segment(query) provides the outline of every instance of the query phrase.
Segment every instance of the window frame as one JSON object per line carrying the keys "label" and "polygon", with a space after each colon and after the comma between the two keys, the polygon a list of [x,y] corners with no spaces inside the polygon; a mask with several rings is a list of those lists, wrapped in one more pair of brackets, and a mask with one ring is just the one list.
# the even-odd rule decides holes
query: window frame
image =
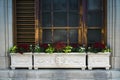
{"label": "window frame", "polygon": [[[85,44],[86,46],[88,45],[87,38],[87,33],[88,29],[97,29],[93,27],[92,28],[88,28],[86,24],[83,20],[83,16],[84,18],[83,14],[86,12],[83,11],[84,5],[83,7],[83,2],[81,2],[80,11],[79,13],[82,18],[79,23],[80,23],[81,26],[77,27],[79,28],[75,27],[74,29],[70,27],[66,27],[64,28],[69,32],[69,30],[79,29],[78,30],[78,44]],[[35,34],[34,39],[35,39],[34,43],[36,44],[40,44],[38,43],[42,44],[42,36],[43,30],[41,26],[43,26],[39,23],[43,20],[38,16],[41,15],[41,12],[39,12],[39,8],[40,10],[39,6],[41,5],[38,4],[40,0],[34,0],[34,15],[35,19],[34,17],[35,24],[34,22]],[[103,15],[104,19],[103,22],[103,26],[101,30],[102,38],[101,42],[105,44],[107,43],[107,0],[102,0],[103,2]],[[14,30],[13,35],[14,44],[17,45],[18,43],[17,36],[18,38],[17,33],[18,33],[16,25],[17,25],[16,20],[17,15],[15,14],[17,13],[16,8],[17,10],[16,4],[16,0],[13,0],[13,32]],[[52,28],[52,32],[54,29],[61,29],[60,27],[56,27],[58,28]],[[68,45],[70,42],[69,38],[67,41]],[[80,0],[83,1],[87,1],[85,0]],[[63,29],[64,29],[63,27],[62,30]],[[53,37],[53,34],[52,35]]]}

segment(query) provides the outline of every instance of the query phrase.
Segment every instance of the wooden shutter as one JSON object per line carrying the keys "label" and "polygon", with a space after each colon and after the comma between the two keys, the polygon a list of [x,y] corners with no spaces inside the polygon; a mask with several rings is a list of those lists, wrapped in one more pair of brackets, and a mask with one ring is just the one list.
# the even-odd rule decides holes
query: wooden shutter
{"label": "wooden shutter", "polygon": [[35,11],[34,6],[35,6],[34,4],[34,0],[14,0],[14,8],[13,6],[14,10],[14,16],[13,14],[14,18],[14,22],[13,20],[14,24],[14,44],[22,44],[20,43],[24,44],[22,43],[34,44],[35,42],[35,19],[34,15],[35,17],[35,13],[34,9]]}

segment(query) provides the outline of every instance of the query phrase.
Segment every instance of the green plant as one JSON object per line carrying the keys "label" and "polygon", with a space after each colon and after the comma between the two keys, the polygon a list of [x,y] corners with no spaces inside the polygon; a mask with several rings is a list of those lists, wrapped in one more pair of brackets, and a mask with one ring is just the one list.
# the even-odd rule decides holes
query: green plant
{"label": "green plant", "polygon": [[104,52],[111,52],[112,50],[110,48],[106,47],[101,51]]}
{"label": "green plant", "polygon": [[29,45],[29,49],[31,53],[32,52],[35,51],[33,49],[33,45]]}
{"label": "green plant", "polygon": [[53,53],[55,49],[54,50],[54,46],[53,48],[49,43],[48,46],[45,51],[47,53]]}
{"label": "green plant", "polygon": [[87,50],[86,49],[85,47],[79,47],[78,50],[78,52],[83,53]]}
{"label": "green plant", "polygon": [[17,47],[18,47],[17,52],[23,54],[25,52],[30,52],[31,50],[29,49],[33,47],[31,46],[30,45],[25,43],[26,44],[18,44]]}
{"label": "green plant", "polygon": [[68,46],[70,45],[66,46],[63,50],[64,53],[70,53],[72,50],[72,46]]}
{"label": "green plant", "polygon": [[89,47],[87,48],[87,52],[97,53],[100,52],[111,52],[111,49],[104,45],[105,44],[99,43],[95,43],[93,44]]}
{"label": "green plant", "polygon": [[55,51],[58,52],[62,52],[62,51],[66,46],[67,45],[63,42],[58,42],[54,44]]}
{"label": "green plant", "polygon": [[41,49],[38,43],[36,46],[35,44],[34,51],[35,52],[41,52]]}
{"label": "green plant", "polygon": [[9,51],[9,53],[16,53],[18,48],[17,48],[16,44],[15,46],[11,47]]}

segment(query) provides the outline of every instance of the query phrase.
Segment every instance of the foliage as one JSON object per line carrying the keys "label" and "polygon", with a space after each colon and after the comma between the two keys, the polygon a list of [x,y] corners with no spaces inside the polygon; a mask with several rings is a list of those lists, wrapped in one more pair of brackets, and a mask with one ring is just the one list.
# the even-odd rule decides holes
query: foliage
{"label": "foliage", "polygon": [[71,44],[67,46],[66,45],[66,44],[62,42],[58,42],[52,45],[50,44],[43,44],[39,46],[39,44],[35,45],[35,47],[32,46],[34,45],[23,44],[19,44],[14,46],[9,49],[9,52],[12,53],[17,53],[17,52],[22,54],[24,52],[44,52],[45,51],[47,53],[53,53],[54,51],[67,53],[74,52],[81,52],[79,53],[90,52],[94,53],[103,52],[111,52],[111,49],[104,45],[105,44],[99,43],[95,43],[90,46],[89,45],[86,49],[84,46],[81,46],[77,44],[72,44],[71,46]]}
{"label": "foliage", "polygon": [[86,51],[86,48],[81,46],[78,48],[78,52],[83,53]]}
{"label": "foliage", "polygon": [[17,44],[19,45],[14,45],[14,46],[10,48],[9,52],[12,53],[21,53],[22,54],[24,52],[33,52],[33,46],[32,45],[24,44]]}
{"label": "foliage", "polygon": [[40,44],[41,52],[45,52],[46,48],[48,48],[48,44],[46,43],[42,44]]}
{"label": "foliage", "polygon": [[104,52],[111,52],[112,50],[110,48],[106,47],[101,51]]}
{"label": "foliage", "polygon": [[102,52],[111,52],[110,48],[105,47],[105,45],[101,43],[94,43],[94,45],[93,43],[91,47],[90,45],[87,49],[87,52],[91,52],[95,53]]}
{"label": "foliage", "polygon": [[35,51],[33,49],[33,45],[29,45],[29,49],[31,53],[32,52]]}
{"label": "foliage", "polygon": [[79,44],[75,43],[73,43],[69,45],[72,46],[72,51],[70,52],[78,52],[79,50]]}
{"label": "foliage", "polygon": [[63,50],[63,52],[68,53],[70,53],[72,50],[72,46],[68,46],[70,45],[66,46]]}
{"label": "foliage", "polygon": [[9,49],[9,53],[16,53],[18,48],[17,47],[15,44],[14,46]]}
{"label": "foliage", "polygon": [[54,44],[55,51],[58,52],[62,52],[62,51],[66,46],[67,45],[63,42],[58,42]]}
{"label": "foliage", "polygon": [[35,52],[41,52],[41,49],[38,43],[36,46],[35,44],[34,51]]}
{"label": "foliage", "polygon": [[18,44],[18,52],[22,54],[24,52],[29,52],[30,50],[29,46],[30,48],[29,44]]}
{"label": "foliage", "polygon": [[45,51],[47,53],[53,53],[55,51],[54,47],[52,47],[49,43],[48,46]]}

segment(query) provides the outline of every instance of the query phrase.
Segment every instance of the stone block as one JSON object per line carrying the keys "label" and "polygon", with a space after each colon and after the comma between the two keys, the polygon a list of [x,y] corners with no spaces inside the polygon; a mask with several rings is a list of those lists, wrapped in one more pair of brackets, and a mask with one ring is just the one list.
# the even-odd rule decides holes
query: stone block
{"label": "stone block", "polygon": [[120,71],[111,71],[112,75],[112,79],[118,78],[117,79],[119,78],[119,80],[120,80],[120,75]]}
{"label": "stone block", "polygon": [[[68,72],[67,75],[69,79],[87,79],[85,78],[90,79],[94,78],[93,77],[93,72],[89,71],[88,73],[88,71],[84,71],[82,72],[78,70],[77,72]],[[79,72],[78,73],[78,71],[79,71]]]}
{"label": "stone block", "polygon": [[31,70],[27,71],[27,76],[26,74],[27,78],[29,78],[35,79],[36,78],[35,74],[36,74],[34,70]]}
{"label": "stone block", "polygon": [[113,80],[120,80],[120,78],[116,78],[118,79],[110,79]]}
{"label": "stone block", "polygon": [[9,78],[9,74],[7,70],[0,70],[0,79],[1,80],[2,77],[2,79],[5,78]]}
{"label": "stone block", "polygon": [[25,70],[11,70],[9,73],[10,78],[18,78],[18,79],[22,78],[26,78],[27,76],[27,71]]}
{"label": "stone block", "polygon": [[94,75],[93,79],[97,80],[98,79],[99,80],[101,77],[101,80],[107,80],[112,78],[111,72],[109,71],[98,71],[100,70],[93,72],[93,77]]}
{"label": "stone block", "polygon": [[53,76],[53,72],[48,70],[49,71],[45,70],[46,71],[42,70],[39,71],[40,70],[36,71],[38,70],[35,70],[35,74],[36,78],[52,78]]}
{"label": "stone block", "polygon": [[8,57],[2,57],[4,56],[1,57],[0,55],[0,69],[8,69],[9,66]]}
{"label": "stone block", "polygon": [[114,68],[116,69],[120,69],[120,57],[115,57]]}

